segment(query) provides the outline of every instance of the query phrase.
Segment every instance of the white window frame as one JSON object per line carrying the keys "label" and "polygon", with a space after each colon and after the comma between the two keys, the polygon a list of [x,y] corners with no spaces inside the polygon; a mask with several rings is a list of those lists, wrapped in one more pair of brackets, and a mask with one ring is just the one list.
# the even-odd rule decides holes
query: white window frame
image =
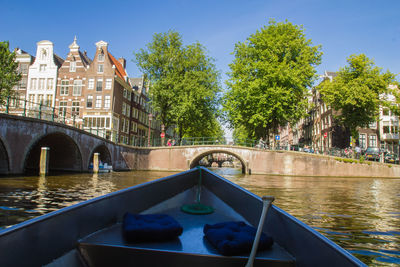
{"label": "white window frame", "polygon": [[76,61],[72,61],[71,60],[70,65],[69,71],[72,72],[76,72]]}
{"label": "white window frame", "polygon": [[109,95],[105,95],[104,102],[104,108],[106,108],[106,109],[110,108],[111,102],[111,96]]}
{"label": "white window frame", "polygon": [[105,88],[106,89],[108,90],[112,88],[112,79],[106,79]]}
{"label": "white window frame", "polygon": [[[80,102],[78,101],[72,101],[71,112],[72,110],[72,115],[78,115],[79,117],[80,107]],[[77,104],[79,105],[76,105]]]}
{"label": "white window frame", "polygon": [[82,80],[74,80],[73,89],[73,96],[81,96],[82,92]]}
{"label": "white window frame", "polygon": [[90,78],[88,81],[88,89],[94,89],[94,83],[95,79],[94,78]]}
{"label": "white window frame", "polygon": [[96,95],[95,104],[95,108],[97,109],[101,108],[102,100],[102,96],[100,95]]}
{"label": "white window frame", "polygon": [[[61,96],[65,96],[69,95],[69,80],[62,80],[60,86],[60,94]],[[62,83],[66,82],[65,83],[65,84]]]}

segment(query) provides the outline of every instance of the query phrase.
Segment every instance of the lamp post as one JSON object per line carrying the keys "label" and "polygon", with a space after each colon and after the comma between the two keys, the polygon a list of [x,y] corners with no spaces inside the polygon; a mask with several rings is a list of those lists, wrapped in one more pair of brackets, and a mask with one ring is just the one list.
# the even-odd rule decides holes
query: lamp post
{"label": "lamp post", "polygon": [[150,142],[151,132],[151,127],[152,115],[150,112],[149,116],[149,120],[148,135],[148,147],[150,147],[150,143],[152,142]]}

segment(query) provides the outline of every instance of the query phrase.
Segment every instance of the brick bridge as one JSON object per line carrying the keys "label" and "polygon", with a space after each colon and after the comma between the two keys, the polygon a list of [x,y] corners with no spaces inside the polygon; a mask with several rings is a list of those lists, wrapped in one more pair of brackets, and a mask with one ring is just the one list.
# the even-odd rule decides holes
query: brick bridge
{"label": "brick bridge", "polygon": [[58,123],[23,117],[4,114],[0,114],[0,174],[38,173],[40,153],[40,148],[44,146],[50,147],[50,155],[49,168],[50,172],[59,171],[65,171],[84,172],[89,170],[89,165],[92,161],[94,153],[99,152],[101,161],[112,165],[115,170],[153,170],[182,171],[196,166],[202,158],[214,153],[224,153],[234,156],[242,163],[242,173],[288,175],[321,176],[364,176],[387,177],[400,177],[400,168],[397,164],[393,166],[378,163],[366,164],[354,164],[339,162],[332,157],[312,154],[288,151],[270,151],[253,148],[235,146],[217,145],[140,148],[116,144],[110,141],[76,128]]}

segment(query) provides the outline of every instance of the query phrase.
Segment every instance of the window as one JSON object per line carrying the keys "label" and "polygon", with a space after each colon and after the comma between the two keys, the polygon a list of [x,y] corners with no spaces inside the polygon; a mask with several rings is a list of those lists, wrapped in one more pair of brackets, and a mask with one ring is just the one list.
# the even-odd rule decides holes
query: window
{"label": "window", "polygon": [[110,95],[105,95],[104,104],[104,108],[108,109],[109,107],[110,109],[110,104],[111,100],[110,102],[111,98],[110,100]]}
{"label": "window", "polygon": [[70,70],[68,71],[72,72],[75,72],[76,70],[76,62],[74,61],[72,62],[70,62]]}
{"label": "window", "polygon": [[373,122],[369,124],[369,128],[372,129],[376,129],[376,122]]}
{"label": "window", "polygon": [[76,80],[74,81],[73,90],[73,95],[75,96],[79,96],[81,95],[82,85],[82,80]]}
{"label": "window", "polygon": [[93,96],[92,95],[88,95],[87,98],[87,108],[92,108],[93,106]]}
{"label": "window", "polygon": [[47,81],[47,89],[49,90],[53,89],[53,78],[49,78]]}
{"label": "window", "polygon": [[127,96],[127,91],[125,88],[123,91],[123,97],[126,98]]}
{"label": "window", "polygon": [[369,135],[369,146],[372,147],[377,147],[377,136],[375,135]]}
{"label": "window", "polygon": [[131,131],[136,132],[137,132],[137,123],[135,122],[131,122]]}
{"label": "window", "polygon": [[20,67],[20,72],[23,74],[28,74],[28,65],[26,64],[21,64]]}
{"label": "window", "polygon": [[46,71],[46,64],[40,64],[40,65],[39,71],[43,72],[41,71]]}
{"label": "window", "polygon": [[39,90],[44,90],[45,88],[45,79],[44,78],[40,78],[39,81]]}
{"label": "window", "polygon": [[131,91],[128,91],[127,99],[130,101],[131,101]]}
{"label": "window", "polygon": [[104,53],[102,52],[98,54],[98,61],[102,62],[103,60],[104,62]]}
{"label": "window", "polygon": [[22,80],[20,81],[19,86],[21,89],[25,89],[27,86],[27,78],[25,77],[20,79]]}
{"label": "window", "polygon": [[61,96],[65,96],[69,94],[69,81],[67,80],[62,80],[61,83],[60,90],[60,94]]}
{"label": "window", "polygon": [[31,86],[30,84],[31,90],[36,90],[37,88],[37,79],[36,78],[32,78],[31,81]]}
{"label": "window", "polygon": [[126,104],[124,103],[122,103],[122,114],[125,115],[126,115]]}
{"label": "window", "polygon": [[95,107],[97,108],[101,108],[102,95],[101,97],[101,95],[97,95],[96,98]]}
{"label": "window", "polygon": [[126,107],[126,116],[130,117],[131,108],[128,104]]}
{"label": "window", "polygon": [[98,64],[98,73],[103,73],[104,69],[104,65],[102,64]]}
{"label": "window", "polygon": [[88,82],[88,89],[94,89],[94,79],[92,78],[90,78]]}
{"label": "window", "polygon": [[76,115],[79,116],[79,114],[80,102],[78,101],[73,101],[72,104],[72,115]]}
{"label": "window", "polygon": [[388,126],[383,126],[383,133],[386,134],[390,133],[390,127]]}
{"label": "window", "polygon": [[98,79],[100,80],[97,80],[96,85],[96,91],[102,91],[102,84],[103,80],[102,79]]}
{"label": "window", "polygon": [[32,107],[33,107],[33,106],[35,99],[35,95],[34,94],[30,94],[29,97],[29,106]]}
{"label": "window", "polygon": [[398,134],[398,128],[400,127],[396,126],[391,126],[391,133],[394,134]]}
{"label": "window", "polygon": [[60,101],[59,104],[59,116],[65,116],[67,111],[67,101]]}
{"label": "window", "polygon": [[389,116],[390,114],[389,109],[387,108],[383,108],[383,112],[382,110],[384,116]]}
{"label": "window", "polygon": [[53,95],[49,94],[47,96],[46,94],[45,105],[48,106],[52,106]]}
{"label": "window", "polygon": [[105,89],[111,89],[112,85],[112,79],[106,79],[106,82]]}
{"label": "window", "polygon": [[38,103],[43,104],[44,96],[43,94],[39,94],[38,97]]}

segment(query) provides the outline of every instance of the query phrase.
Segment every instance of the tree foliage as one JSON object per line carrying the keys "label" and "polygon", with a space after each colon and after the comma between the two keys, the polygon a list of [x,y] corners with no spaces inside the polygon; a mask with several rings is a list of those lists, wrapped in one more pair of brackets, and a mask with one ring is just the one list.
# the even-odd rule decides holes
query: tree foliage
{"label": "tree foliage", "polygon": [[263,27],[254,34],[250,35],[244,43],[240,42],[235,45],[233,62],[229,65],[231,70],[227,84],[229,89],[224,98],[223,107],[228,123],[235,129],[240,127],[245,128],[249,138],[265,137],[267,133],[275,133],[279,125],[295,122],[304,115],[307,106],[306,95],[316,76],[315,66],[320,64],[321,58],[320,46],[312,46],[311,40],[306,39],[302,26],[297,26],[288,22],[280,23],[271,20],[268,26]]}
{"label": "tree foliage", "polygon": [[331,81],[327,80],[320,84],[319,89],[323,101],[339,112],[336,117],[341,125],[347,127],[354,138],[358,138],[357,127],[365,127],[370,123],[378,119],[380,106],[391,106],[385,97],[385,93],[389,93],[389,84],[395,83],[395,75],[389,72],[382,73],[381,68],[375,66],[374,62],[363,54],[359,55],[352,55],[347,59],[348,65],[340,69],[337,76]]}
{"label": "tree foliage", "polygon": [[140,70],[146,74],[151,83],[150,90],[151,103],[157,114],[158,119],[167,127],[175,125],[180,137],[195,136],[207,136],[221,128],[215,118],[217,111],[217,106],[220,89],[219,76],[212,59],[206,55],[205,48],[197,42],[186,46],[183,45],[181,36],[176,31],[170,31],[166,33],[155,34],[151,43],[147,44],[147,49],[142,49],[135,54],[136,62]]}
{"label": "tree foliage", "polygon": [[3,103],[6,97],[12,95],[13,91],[12,88],[21,80],[21,75],[17,72],[18,64],[15,60],[16,56],[14,52],[10,52],[8,40],[4,42],[0,42],[0,103]]}

